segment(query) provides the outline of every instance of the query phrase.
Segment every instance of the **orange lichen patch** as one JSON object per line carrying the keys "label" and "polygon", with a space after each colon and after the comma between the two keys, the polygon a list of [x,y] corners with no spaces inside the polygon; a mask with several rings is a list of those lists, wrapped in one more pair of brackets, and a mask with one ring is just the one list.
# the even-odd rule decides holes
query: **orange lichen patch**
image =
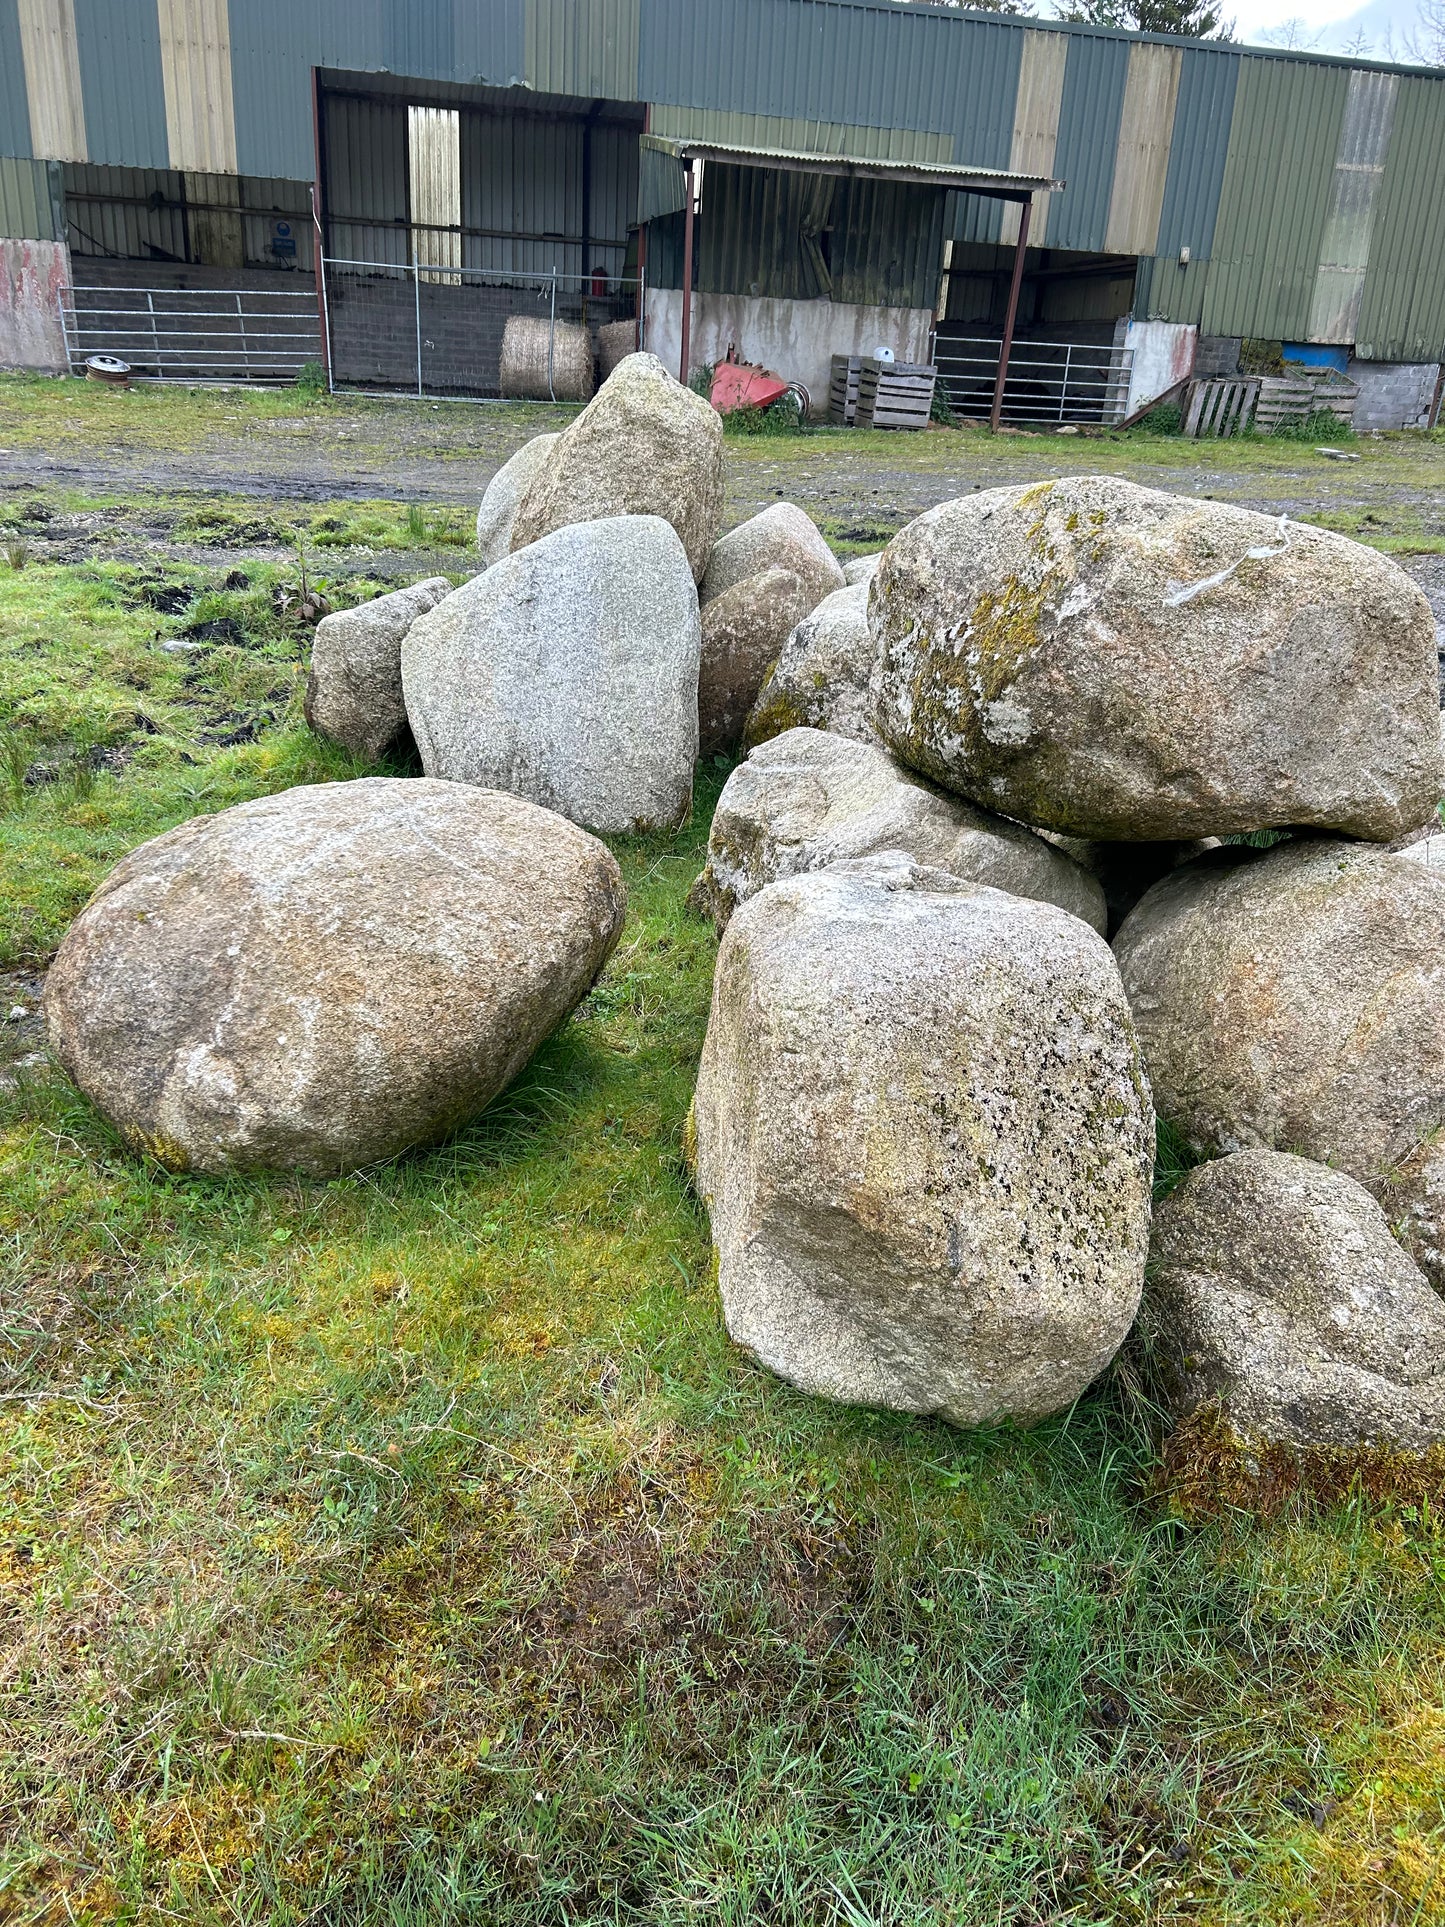
{"label": "orange lichen patch", "polygon": [[1304,1449],[1282,1444],[1263,1446],[1242,1441],[1219,1410],[1206,1408],[1180,1423],[1165,1441],[1154,1488],[1179,1518],[1195,1524],[1236,1510],[1271,1519],[1300,1499],[1331,1508],[1360,1495],[1376,1505],[1417,1505],[1445,1513],[1445,1447],[1422,1454],[1405,1454],[1378,1447]]}

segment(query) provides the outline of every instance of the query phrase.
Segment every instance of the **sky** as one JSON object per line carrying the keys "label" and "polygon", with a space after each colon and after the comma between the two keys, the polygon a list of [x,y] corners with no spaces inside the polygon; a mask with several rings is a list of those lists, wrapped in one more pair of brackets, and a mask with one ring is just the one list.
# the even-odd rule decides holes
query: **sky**
{"label": "sky", "polygon": [[1358,0],[1236,0],[1225,9],[1236,19],[1236,37],[1245,42],[1271,44],[1290,21],[1298,21],[1298,42],[1325,52],[1344,51],[1356,34],[1363,32],[1377,58],[1409,59],[1402,42],[1419,17],[1417,0],[1369,0],[1363,7]]}

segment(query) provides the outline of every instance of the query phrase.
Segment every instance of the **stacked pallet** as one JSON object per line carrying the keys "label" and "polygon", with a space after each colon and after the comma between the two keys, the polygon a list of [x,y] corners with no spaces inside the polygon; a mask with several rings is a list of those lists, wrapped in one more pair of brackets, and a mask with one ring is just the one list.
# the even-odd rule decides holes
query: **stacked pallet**
{"label": "stacked pallet", "polygon": [[832,359],[828,419],[836,425],[853,426],[856,421],[862,363],[862,357],[834,355]]}
{"label": "stacked pallet", "polygon": [[884,428],[919,429],[928,424],[938,370],[932,365],[881,361],[872,357],[834,355],[832,359],[828,419],[836,425]]}
{"label": "stacked pallet", "polygon": [[926,427],[930,418],[937,375],[936,367],[924,364],[890,363],[864,358],[861,364],[857,413],[857,426],[874,428],[919,429]]}
{"label": "stacked pallet", "polygon": [[1268,434],[1285,424],[1305,421],[1313,413],[1328,412],[1344,425],[1352,425],[1359,386],[1345,377],[1331,372],[1323,375],[1297,375],[1262,378],[1255,413],[1255,427],[1260,434]]}

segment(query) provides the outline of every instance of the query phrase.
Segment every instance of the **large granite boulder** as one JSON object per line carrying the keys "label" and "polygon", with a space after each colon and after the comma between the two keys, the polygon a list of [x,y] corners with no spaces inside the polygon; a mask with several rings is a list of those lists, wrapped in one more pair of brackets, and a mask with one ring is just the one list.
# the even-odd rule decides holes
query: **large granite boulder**
{"label": "large granite boulder", "polygon": [[1029,1423],[1068,1405],[1108,1363],[1130,1327],[1140,1297],[1150,1214],[1154,1118],[1130,1017],[1107,946],[1085,924],[1054,907],[978,887],[893,854],[776,882],[740,908],[722,939],[695,1106],[696,1179],[711,1216],[727,1330],[766,1366],[805,1391],[853,1403],[938,1415],[959,1424]]}
{"label": "large granite boulder", "polygon": [[590,829],[621,833],[676,824],[688,816],[697,743],[699,620],[695,588],[680,539],[669,524],[655,516],[619,516],[567,526],[496,563],[411,628],[402,651],[407,710],[426,774],[524,795]]}
{"label": "large granite boulder", "polygon": [[449,578],[438,576],[324,617],[315,628],[304,710],[307,722],[315,730],[360,757],[375,761],[405,743],[407,720],[400,667],[402,642],[413,622],[453,591]]}
{"label": "large granite boulder", "polygon": [[1337,534],[1227,505],[1165,494],[1110,477],[1082,477],[978,493],[926,512],[892,540],[872,585],[869,615],[878,649],[873,716],[883,740],[909,765],[998,812],[1082,838],[1167,842],[1279,826],[1312,826],[1387,841],[1429,818],[1442,790],[1437,671],[1430,606],[1395,562]]}
{"label": "large granite boulder", "polygon": [[48,978],[45,1002],[51,1044],[68,1072],[133,1146],[174,1168],[219,1172],[269,1167],[326,1177],[445,1137],[503,1089],[588,990],[619,935],[626,902],[618,867],[603,845],[559,817],[513,796],[423,779],[368,779],[290,790],[191,821],[130,853],[71,925]]}
{"label": "large granite boulder", "polygon": [[743,741],[749,748],[794,727],[818,729],[872,743],[880,741],[871,719],[868,684],[873,663],[873,644],[867,621],[868,586],[864,583],[831,593],[800,621],[786,639],[758,693],[744,729]]}
{"label": "large granite boulder", "polygon": [[940,791],[907,771],[881,748],[812,729],[792,729],[760,746],[729,777],[714,813],[706,866],[691,899],[723,929],[736,906],[776,880],[885,851],[903,851],[919,864],[1017,895],[1057,904],[1102,932],[1106,923],[1103,892],[1093,877],[1032,832]]}
{"label": "large granite boulder", "polygon": [[699,590],[704,610],[712,600],[748,577],[775,568],[789,571],[812,592],[810,607],[844,586],[844,573],[822,535],[808,515],[792,503],[778,502],[734,528],[715,543]]}
{"label": "large granite boulder", "polygon": [[489,567],[510,552],[513,527],[521,501],[531,483],[545,466],[558,439],[558,433],[535,436],[508,459],[492,478],[484,493],[477,517],[477,545],[483,568]]}
{"label": "large granite boulder", "polygon": [[851,559],[843,565],[844,582],[848,586],[871,583],[884,554],[882,550]]}
{"label": "large granite boulder", "polygon": [[512,527],[511,547],[514,552],[564,527],[608,517],[657,516],[671,523],[680,537],[695,581],[701,581],[715,542],[723,513],[723,456],[721,419],[708,402],[677,382],[654,355],[638,352],[622,360],[589,404],[561,434],[523,496]]}
{"label": "large granite boulder", "polygon": [[1123,924],[1114,946],[1146,1056],[1156,1106],[1196,1152],[1214,1156],[1253,1147],[1289,1150],[1337,1166],[1373,1187],[1445,1123],[1445,885],[1430,869],[1377,846],[1311,838],[1260,851],[1229,846],[1208,852],[1154,884]]}
{"label": "large granite boulder", "polygon": [[760,686],[794,628],[814,605],[812,588],[792,572],[777,566],[738,580],[707,603],[701,610],[701,648],[698,691],[699,753],[705,756],[736,748]]}
{"label": "large granite boulder", "polygon": [[1193,1169],[1156,1212],[1143,1324],[1153,1338],[1169,1392],[1181,1415],[1216,1406],[1245,1445],[1380,1446],[1417,1451],[1445,1442],[1445,1305],[1393,1237],[1381,1207],[1349,1176],[1302,1157],[1254,1148]]}

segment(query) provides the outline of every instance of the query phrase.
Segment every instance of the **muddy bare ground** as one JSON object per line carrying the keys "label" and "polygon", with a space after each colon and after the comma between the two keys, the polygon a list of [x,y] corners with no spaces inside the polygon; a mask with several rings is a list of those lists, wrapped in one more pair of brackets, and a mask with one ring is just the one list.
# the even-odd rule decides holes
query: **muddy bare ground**
{"label": "muddy bare ground", "polygon": [[[336,399],[308,407],[246,395],[137,397],[131,405],[47,383],[36,401],[15,390],[0,394],[0,525],[21,529],[37,557],[71,562],[97,556],[199,563],[293,555],[296,516],[317,505],[382,501],[473,513],[488,480],[525,439],[570,420],[570,411],[528,406]],[[1119,472],[1144,484],[1238,503],[1270,513],[1321,519],[1360,535],[1433,548],[1445,539],[1445,447],[1419,436],[1361,439],[1358,461],[1334,462],[1307,445],[1229,445],[1107,436],[1001,436],[941,429],[922,434],[860,435],[823,430],[793,437],[728,440],[728,513],[733,522],[780,498],[797,501],[849,548],[876,546],[917,512],[970,490],[1070,473]],[[392,543],[374,551],[340,546],[317,565],[332,573],[395,576],[469,567],[466,548]],[[183,535],[187,506],[219,498],[256,505],[256,515],[220,537],[194,540]],[[26,519],[26,502],[41,497],[42,517]],[[1435,583],[1439,564],[1418,571]],[[111,497],[103,509],[81,497]],[[1445,614],[1445,578],[1436,593]]]}

